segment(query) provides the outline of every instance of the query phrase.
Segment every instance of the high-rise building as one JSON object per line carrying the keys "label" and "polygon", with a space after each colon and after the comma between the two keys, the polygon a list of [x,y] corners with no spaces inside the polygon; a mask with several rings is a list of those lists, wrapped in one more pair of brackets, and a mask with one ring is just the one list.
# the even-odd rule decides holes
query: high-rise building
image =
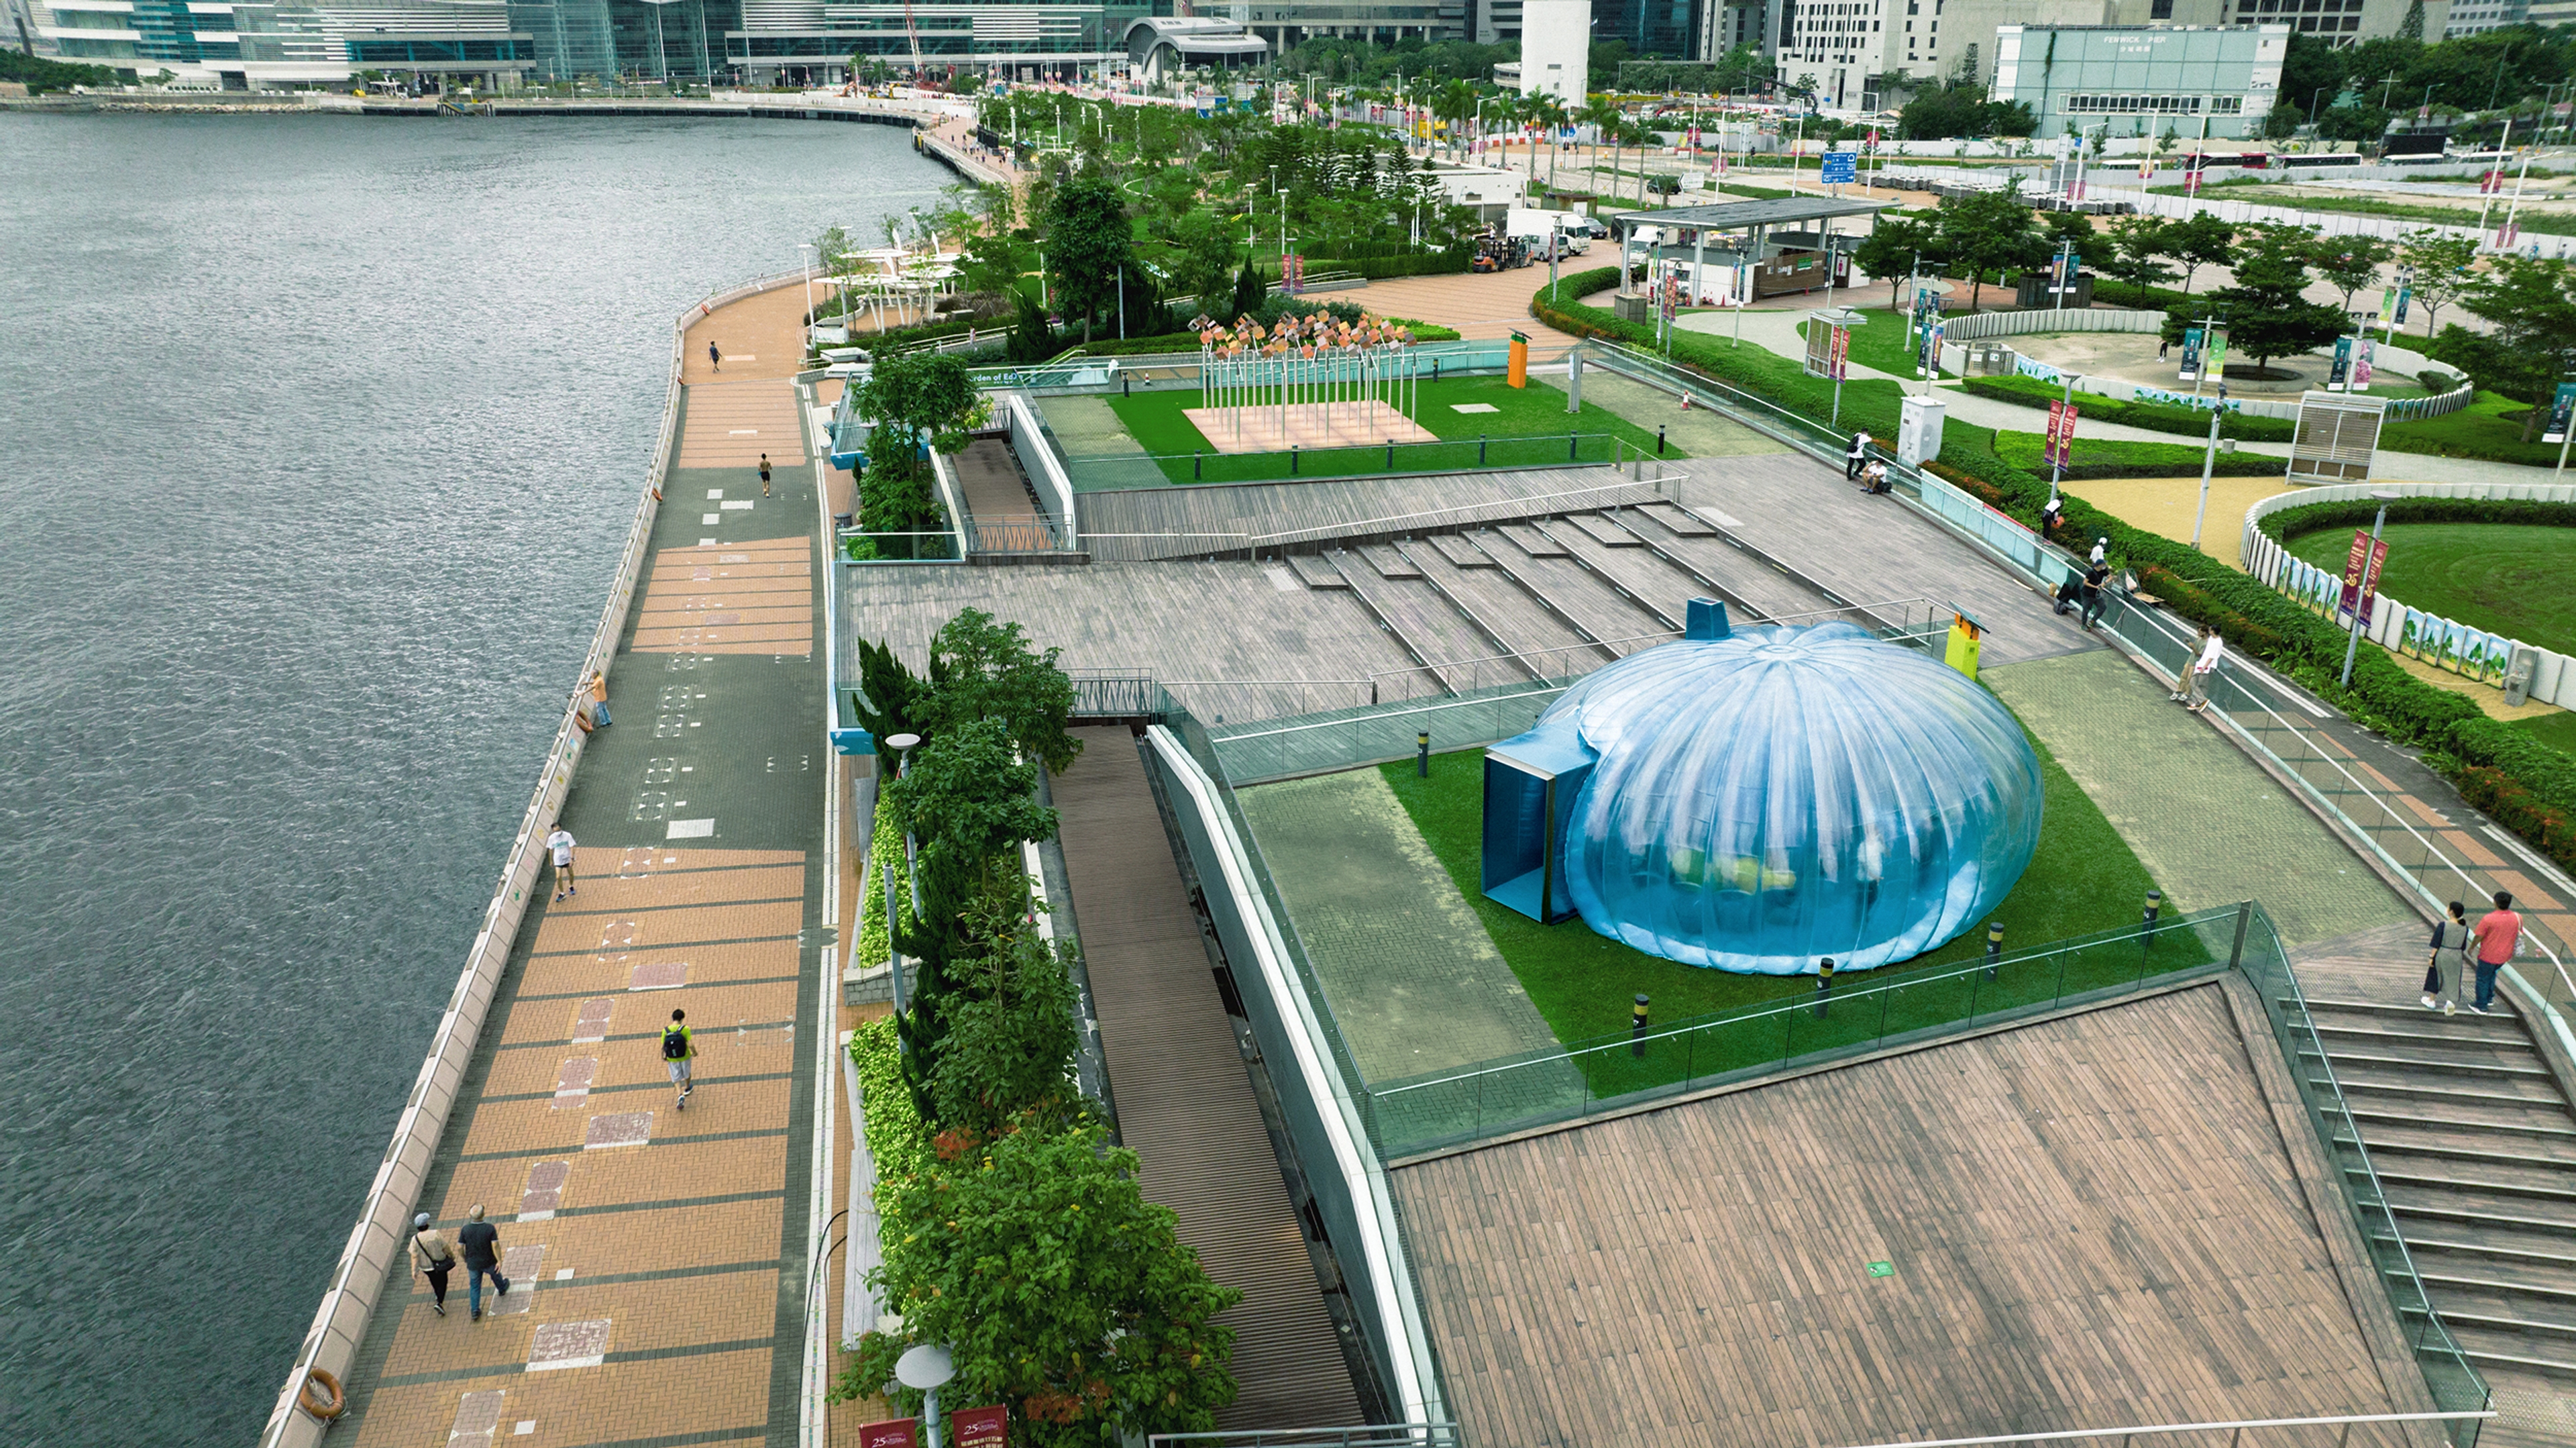
{"label": "high-rise building", "polygon": [[2447,21],[2437,31],[2432,16],[2427,15],[2426,36],[2457,37],[2531,21],[2540,22],[2534,11],[2542,8],[2531,0],[2459,0],[2451,8]]}
{"label": "high-rise building", "polygon": [[2056,138],[2075,125],[2089,132],[2106,125],[2113,136],[2160,134],[2169,128],[2185,136],[2235,139],[2258,135],[2278,92],[2291,26],[2277,22],[2254,26],[2202,27],[2002,26],[1996,36],[1992,99],[2027,104],[2039,122],[2036,135]]}
{"label": "high-rise building", "polygon": [[1524,0],[1519,89],[1521,94],[1548,93],[1570,112],[1586,103],[1593,0]]}

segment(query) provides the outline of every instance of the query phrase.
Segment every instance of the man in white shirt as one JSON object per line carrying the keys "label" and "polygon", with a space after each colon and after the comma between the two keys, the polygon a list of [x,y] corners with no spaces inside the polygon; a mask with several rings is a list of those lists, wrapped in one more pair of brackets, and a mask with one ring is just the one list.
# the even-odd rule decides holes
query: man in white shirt
{"label": "man in white shirt", "polygon": [[1846,454],[1847,470],[1847,480],[1857,480],[1868,455],[1868,451],[1872,438],[1864,431],[1855,431]]}
{"label": "man in white shirt", "polygon": [[2172,697],[2185,701],[2188,711],[2196,713],[2204,711],[2209,704],[2208,691],[2210,678],[2224,655],[2223,643],[2218,633],[2204,623],[2199,630],[2201,637],[2200,651],[2185,673],[2186,689],[2175,693]]}
{"label": "man in white shirt", "polygon": [[554,897],[556,903],[565,900],[568,894],[577,894],[574,858],[576,843],[574,837],[558,822],[554,830],[546,837],[544,844],[550,852],[557,878],[558,890]]}

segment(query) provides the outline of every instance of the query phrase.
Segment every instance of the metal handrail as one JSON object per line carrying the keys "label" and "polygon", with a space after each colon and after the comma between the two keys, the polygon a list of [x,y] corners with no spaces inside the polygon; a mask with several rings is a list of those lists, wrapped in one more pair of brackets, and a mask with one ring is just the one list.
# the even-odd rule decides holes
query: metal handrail
{"label": "metal handrail", "polygon": [[1458,1425],[1444,1422],[1353,1425],[1346,1427],[1232,1430],[1152,1434],[1146,1439],[1150,1445],[1204,1444],[1209,1445],[1232,1445],[1236,1448],[1349,1448],[1395,1448],[1399,1445],[1428,1448],[1458,1443]]}
{"label": "metal handrail", "polygon": [[[1489,1062],[1445,1076],[1367,1089],[1372,1101],[1559,1061],[1570,1061],[1607,1049],[1632,1047],[1704,1031],[1715,1025],[1756,1021],[1815,1011],[1815,1002],[1803,997],[1783,997],[1777,1001],[1689,1018],[1643,1034],[1604,1035],[1581,1045]],[[2068,951],[2175,933],[2195,924],[2239,914],[2245,908],[2241,903],[2184,915],[2168,920],[2054,942],[2018,955],[2004,956],[1991,962],[1979,957],[1938,973],[1902,973],[1866,980],[1837,1001],[1845,1004],[1875,991],[1931,985],[1973,974],[1988,975],[2001,968],[2062,955]]]}
{"label": "metal handrail", "polygon": [[2139,1435],[2227,1431],[2239,1435],[2246,1429],[2258,1429],[2342,1425],[2347,1428],[2359,1424],[2449,1421],[2469,1419],[2486,1420],[2499,1416],[2494,1409],[2425,1413],[2370,1414],[2132,1426],[2091,1430],[2069,1430],[1937,1440],[1900,1440],[1865,1448],[1973,1448],[1977,1445],[2053,1442],[2119,1436],[2125,1439]]}

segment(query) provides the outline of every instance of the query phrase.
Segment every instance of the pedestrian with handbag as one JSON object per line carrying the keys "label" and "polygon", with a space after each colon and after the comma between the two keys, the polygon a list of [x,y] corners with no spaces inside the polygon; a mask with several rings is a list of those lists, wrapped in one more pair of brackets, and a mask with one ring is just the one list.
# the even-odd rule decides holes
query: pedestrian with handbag
{"label": "pedestrian with handbag", "polygon": [[2454,901],[2448,905],[2449,917],[2434,926],[2421,1003],[2427,1009],[2439,1008],[2445,1015],[2453,1014],[2468,963],[2468,947],[2474,937],[2462,902]]}
{"label": "pedestrian with handbag", "polygon": [[415,1217],[415,1229],[410,1244],[416,1271],[426,1277],[433,1295],[433,1310],[438,1316],[445,1317],[444,1301],[447,1294],[449,1274],[456,1264],[455,1252],[443,1235],[434,1229],[429,1213],[423,1212]]}

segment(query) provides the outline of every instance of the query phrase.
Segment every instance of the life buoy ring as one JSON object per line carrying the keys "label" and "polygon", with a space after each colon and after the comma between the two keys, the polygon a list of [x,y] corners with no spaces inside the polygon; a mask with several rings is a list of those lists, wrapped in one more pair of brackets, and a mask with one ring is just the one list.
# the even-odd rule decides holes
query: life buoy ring
{"label": "life buoy ring", "polygon": [[309,1368],[298,1394],[298,1405],[310,1415],[326,1423],[336,1419],[346,1411],[347,1401],[339,1379],[329,1371],[317,1365]]}

